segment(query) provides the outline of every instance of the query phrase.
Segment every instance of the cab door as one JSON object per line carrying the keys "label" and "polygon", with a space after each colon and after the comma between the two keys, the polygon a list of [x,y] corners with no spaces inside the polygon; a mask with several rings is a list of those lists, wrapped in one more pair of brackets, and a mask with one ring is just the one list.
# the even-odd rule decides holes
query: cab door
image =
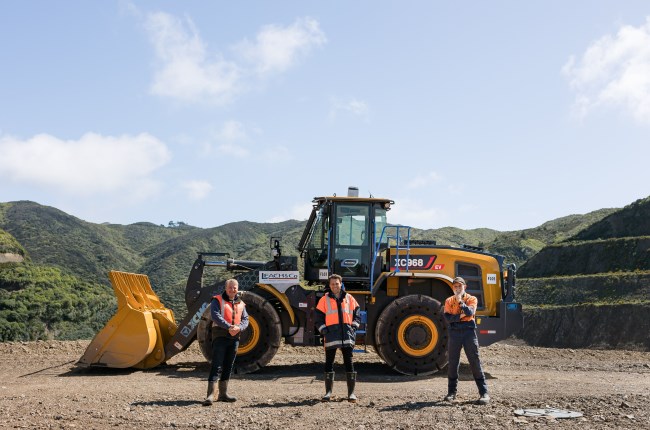
{"label": "cab door", "polygon": [[344,280],[353,281],[368,281],[370,272],[370,264],[373,245],[373,236],[371,232],[371,205],[360,203],[339,203],[335,206],[335,215],[333,219],[333,253],[332,258],[333,272],[342,276]]}

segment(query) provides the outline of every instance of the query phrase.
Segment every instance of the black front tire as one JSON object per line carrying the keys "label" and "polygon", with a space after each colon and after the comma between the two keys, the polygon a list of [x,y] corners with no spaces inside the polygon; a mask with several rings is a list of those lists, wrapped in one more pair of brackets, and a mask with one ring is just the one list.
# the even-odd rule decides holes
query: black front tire
{"label": "black front tire", "polygon": [[418,295],[410,295],[394,300],[384,309],[378,319],[375,330],[375,348],[382,359],[392,368],[398,372],[410,375],[426,375],[434,373],[443,368],[447,363],[447,349],[448,335],[442,308],[440,302],[428,296]]}

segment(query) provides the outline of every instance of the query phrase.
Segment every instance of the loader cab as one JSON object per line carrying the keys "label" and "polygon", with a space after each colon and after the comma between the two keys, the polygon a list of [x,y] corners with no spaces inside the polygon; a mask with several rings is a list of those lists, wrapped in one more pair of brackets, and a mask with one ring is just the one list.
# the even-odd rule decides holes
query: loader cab
{"label": "loader cab", "polygon": [[371,284],[381,271],[381,264],[374,264],[375,274],[370,273],[373,261],[380,258],[375,256],[375,250],[387,247],[387,238],[381,239],[385,244],[378,243],[382,230],[387,223],[386,214],[393,202],[385,199],[348,197],[322,197],[313,199],[314,206],[303,236],[299,245],[299,249],[304,259],[305,280],[311,283],[324,283],[331,274],[340,274],[347,290],[360,290],[369,289]]}

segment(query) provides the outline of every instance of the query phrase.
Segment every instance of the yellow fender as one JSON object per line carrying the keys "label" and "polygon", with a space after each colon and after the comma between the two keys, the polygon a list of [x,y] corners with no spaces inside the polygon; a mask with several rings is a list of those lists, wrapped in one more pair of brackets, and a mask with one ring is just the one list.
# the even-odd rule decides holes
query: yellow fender
{"label": "yellow fender", "polygon": [[271,285],[258,283],[256,285],[262,289],[262,290],[266,291],[271,294],[279,300],[285,309],[288,313],[292,324],[295,324],[295,315],[293,310],[290,304],[287,296],[283,293],[281,293]]}

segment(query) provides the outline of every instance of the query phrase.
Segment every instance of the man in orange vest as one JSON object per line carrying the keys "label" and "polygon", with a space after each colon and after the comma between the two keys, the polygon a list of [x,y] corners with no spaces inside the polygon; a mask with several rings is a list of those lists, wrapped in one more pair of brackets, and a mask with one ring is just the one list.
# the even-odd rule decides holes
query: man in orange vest
{"label": "man in orange vest", "polygon": [[326,359],[325,364],[325,383],[326,393],[322,400],[327,402],[331,399],[334,376],[333,366],[337,349],[341,348],[346,372],[349,402],[356,402],[358,397],[354,394],[356,375],[353,365],[352,356],[356,338],[356,331],[360,325],[359,304],[353,296],[342,290],[342,276],[333,273],[328,279],[330,291],[325,294],[319,301],[316,310],[316,325],[323,338]]}
{"label": "man in orange vest", "polygon": [[490,399],[486,382],[480,359],[478,340],[476,333],[475,313],[477,308],[477,298],[465,292],[467,282],[461,277],[457,277],[452,280],[453,295],[446,299],[444,307],[444,315],[449,327],[448,360],[448,393],[444,400],[453,401],[456,397],[458,381],[458,374],[461,349],[464,349],[472,371],[475,382],[478,388],[480,397],[477,403],[482,404],[488,404]]}
{"label": "man in orange vest", "polygon": [[211,303],[212,331],[212,360],[211,369],[208,380],[208,389],[206,398],[202,405],[207,406],[213,405],[215,386],[217,378],[220,372],[218,384],[218,401],[235,402],[236,398],[228,395],[228,384],[236,356],[241,332],[248,327],[248,315],[238,289],[238,281],[234,279],[228,279],[225,284],[225,291],[221,294],[214,296]]}

